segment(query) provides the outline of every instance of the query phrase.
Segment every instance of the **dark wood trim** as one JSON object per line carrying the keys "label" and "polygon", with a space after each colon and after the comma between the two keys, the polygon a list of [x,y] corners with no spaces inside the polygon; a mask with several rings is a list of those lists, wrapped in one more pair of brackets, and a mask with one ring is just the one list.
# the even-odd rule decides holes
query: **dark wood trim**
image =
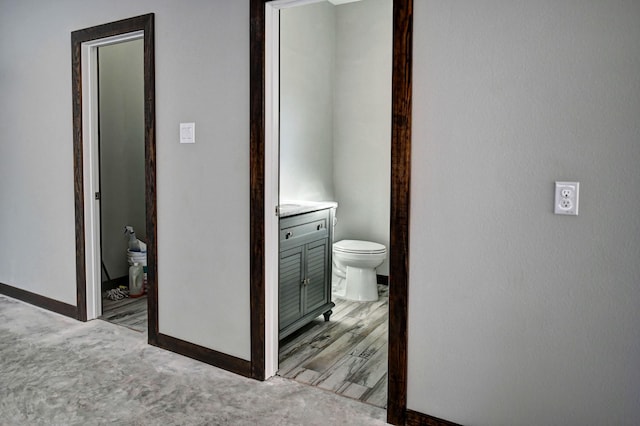
{"label": "dark wood trim", "polygon": [[265,96],[265,0],[250,0],[250,164],[250,259],[251,365],[252,377],[259,380],[265,380],[265,275],[264,228],[265,189],[264,185],[265,159]]}
{"label": "dark wood trim", "polygon": [[148,277],[148,309],[149,319],[148,336],[149,342],[156,342],[158,333],[157,292],[157,232],[155,126],[155,89],[154,14],[148,14],[71,32],[73,136],[75,224],[77,303],[74,316],[81,321],[87,321],[86,299],[85,233],[83,165],[82,116],[82,84],[81,53],[82,43],[136,31],[144,31],[144,79],[145,155],[145,191]]}
{"label": "dark wood trim", "polygon": [[393,0],[393,61],[392,84],[392,133],[391,168],[390,256],[389,279],[392,284],[389,289],[388,377],[387,422],[396,425],[406,424],[407,378],[407,344],[409,257],[410,178],[411,174],[411,142],[412,94],[413,0]]}
{"label": "dark wood trim", "polygon": [[62,302],[34,293],[5,284],[0,283],[0,293],[5,295],[39,307],[45,309],[49,310],[68,317],[75,318],[77,314],[75,306]]}
{"label": "dark wood trim", "polygon": [[160,333],[157,335],[156,346],[223,369],[247,377],[252,377],[252,373],[251,362],[207,348],[176,338]]}
{"label": "dark wood trim", "polygon": [[73,152],[74,186],[75,228],[76,262],[76,319],[83,321],[87,321],[86,302],[86,274],[85,251],[84,216],[83,148],[82,139],[82,94],[81,49],[82,38],[80,33],[72,32],[71,37],[72,77],[72,103],[73,125]]}
{"label": "dark wood trim", "polygon": [[435,417],[411,410],[407,410],[407,414],[406,423],[407,426],[460,426],[459,424],[455,423]]}
{"label": "dark wood trim", "polygon": [[148,339],[149,343],[155,343],[159,334],[158,301],[158,284],[157,274],[158,268],[157,251],[157,198],[156,175],[156,124],[155,101],[155,23],[154,14],[148,14],[144,24],[144,99],[145,133],[145,186],[146,234],[148,274]]}
{"label": "dark wood trim", "polygon": [[[390,280],[394,283],[390,289],[389,344],[389,380],[387,422],[394,424],[404,424],[406,420],[407,330],[409,230],[409,197],[411,150],[411,122],[412,18],[413,0],[394,0],[393,25],[393,77],[391,194],[390,253]],[[265,311],[264,238],[264,130],[265,3],[269,0],[251,0],[250,13],[251,32],[250,51],[251,56],[250,117],[251,218],[250,222],[251,248],[251,350],[253,377],[260,379],[264,378],[264,341],[265,337],[264,320]]]}

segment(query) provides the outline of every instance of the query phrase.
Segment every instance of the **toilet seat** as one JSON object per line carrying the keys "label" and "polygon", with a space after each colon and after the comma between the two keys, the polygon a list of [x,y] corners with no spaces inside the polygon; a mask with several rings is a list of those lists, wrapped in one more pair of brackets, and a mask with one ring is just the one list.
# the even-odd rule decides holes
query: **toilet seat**
{"label": "toilet seat", "polygon": [[345,253],[358,254],[381,254],[386,253],[386,248],[384,245],[377,243],[368,241],[354,240],[343,240],[333,244],[333,250],[337,252]]}

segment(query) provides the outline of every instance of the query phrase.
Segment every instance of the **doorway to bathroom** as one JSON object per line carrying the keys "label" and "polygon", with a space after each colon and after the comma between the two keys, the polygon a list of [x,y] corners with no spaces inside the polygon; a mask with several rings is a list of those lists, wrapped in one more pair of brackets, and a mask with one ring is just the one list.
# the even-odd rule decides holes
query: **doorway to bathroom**
{"label": "doorway to bathroom", "polygon": [[[153,13],[72,32],[72,84],[74,127],[74,181],[76,208],[76,254],[78,301],[78,319],[85,320],[99,318],[147,333],[150,342],[154,342],[157,334],[156,254],[155,137],[155,107],[153,33]],[[141,276],[134,297],[129,297],[129,263],[146,264],[146,287],[142,268],[135,269]],[[138,239],[146,242],[146,254],[129,252],[125,226],[132,227]]]}
{"label": "doorway to bathroom", "polygon": [[[251,375],[259,380],[274,376],[278,367],[278,319],[277,303],[278,217],[274,214],[278,201],[278,132],[279,112],[274,93],[279,93],[278,62],[274,54],[278,48],[277,35],[278,11],[293,2],[284,1],[250,0],[251,41],[251,125],[251,225],[250,229],[251,241]],[[407,380],[407,320],[409,257],[409,220],[411,157],[411,138],[412,18],[413,0],[393,0],[393,43],[390,218],[389,265],[390,286],[389,303],[387,421],[392,424],[404,424],[407,414],[406,404]]]}
{"label": "doorway to bathroom", "polygon": [[[332,243],[343,240],[371,241],[389,247],[391,113],[392,0],[365,0],[340,4],[325,0],[281,9],[279,13],[279,105],[279,206],[334,201],[338,204],[325,256],[330,260]],[[304,294],[318,287],[323,279],[331,294],[332,263],[325,265],[324,277],[316,276],[311,284],[302,283],[301,298],[296,298],[289,289],[290,263],[280,263],[279,315],[280,329],[278,375],[384,408],[387,403],[388,263],[385,259],[377,268],[380,280],[379,298],[372,302],[350,301],[333,295],[334,309],[328,322],[319,316],[289,336],[283,336],[283,323],[292,303],[305,305]],[[279,252],[285,254],[281,240]],[[280,210],[280,224],[285,220]]]}
{"label": "doorway to bathroom", "polygon": [[[250,0],[250,30],[251,80],[250,91],[250,201],[251,220],[250,228],[251,376],[263,380],[274,375],[278,368],[278,331],[277,288],[278,276],[278,218],[276,212],[278,201],[278,171],[279,109],[274,94],[279,93],[278,62],[274,52],[278,51],[277,30],[279,10],[290,1]],[[387,421],[392,424],[405,424],[408,414],[407,405],[407,341],[409,253],[409,217],[411,162],[412,78],[412,55],[413,33],[412,18],[413,0],[393,0],[393,54],[392,87],[391,163],[389,273],[391,283],[389,301]]]}

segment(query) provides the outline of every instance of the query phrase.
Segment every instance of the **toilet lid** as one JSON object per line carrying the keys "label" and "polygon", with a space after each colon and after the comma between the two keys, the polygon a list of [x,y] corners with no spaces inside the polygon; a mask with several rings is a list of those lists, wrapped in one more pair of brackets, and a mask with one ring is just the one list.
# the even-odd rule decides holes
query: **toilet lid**
{"label": "toilet lid", "polygon": [[338,242],[334,243],[333,248],[336,251],[347,253],[372,253],[370,254],[385,253],[387,248],[384,245],[373,242],[357,240],[343,240]]}

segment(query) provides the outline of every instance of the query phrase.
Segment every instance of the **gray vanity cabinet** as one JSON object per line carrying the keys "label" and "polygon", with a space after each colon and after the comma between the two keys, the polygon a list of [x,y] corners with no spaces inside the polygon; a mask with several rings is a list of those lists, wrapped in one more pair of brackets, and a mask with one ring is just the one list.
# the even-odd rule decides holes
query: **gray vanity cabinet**
{"label": "gray vanity cabinet", "polygon": [[331,309],[335,306],[331,299],[331,226],[333,213],[331,209],[317,211],[283,218],[280,219],[279,283],[279,338],[282,339],[322,314],[327,322],[332,312]]}

